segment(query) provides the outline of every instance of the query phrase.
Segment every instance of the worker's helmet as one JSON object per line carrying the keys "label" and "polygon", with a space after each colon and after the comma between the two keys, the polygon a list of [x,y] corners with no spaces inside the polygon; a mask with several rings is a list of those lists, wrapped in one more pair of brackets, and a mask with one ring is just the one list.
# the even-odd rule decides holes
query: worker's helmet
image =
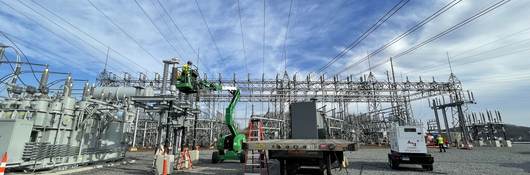
{"label": "worker's helmet", "polygon": [[188,66],[189,65],[192,65],[192,62],[191,61],[187,61]]}

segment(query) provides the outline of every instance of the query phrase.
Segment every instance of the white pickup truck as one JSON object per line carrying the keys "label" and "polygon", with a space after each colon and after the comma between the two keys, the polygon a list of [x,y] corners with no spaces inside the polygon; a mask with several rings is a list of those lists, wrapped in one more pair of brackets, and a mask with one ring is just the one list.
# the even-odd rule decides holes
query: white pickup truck
{"label": "white pickup truck", "polygon": [[432,156],[427,153],[427,148],[423,134],[422,128],[418,126],[394,126],[391,130],[389,134],[390,143],[391,151],[388,155],[389,164],[393,169],[397,169],[400,164],[418,164],[422,166],[422,168],[431,171],[433,170],[433,164],[434,160]]}

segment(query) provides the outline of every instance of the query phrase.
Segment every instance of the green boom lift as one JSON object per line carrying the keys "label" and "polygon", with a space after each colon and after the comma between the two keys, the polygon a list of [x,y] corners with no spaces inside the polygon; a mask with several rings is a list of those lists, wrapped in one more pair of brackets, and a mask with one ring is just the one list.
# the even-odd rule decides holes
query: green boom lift
{"label": "green boom lift", "polygon": [[235,88],[229,89],[229,91],[233,96],[229,105],[226,109],[225,116],[225,124],[229,127],[230,134],[222,136],[219,138],[216,144],[217,151],[212,152],[212,163],[216,163],[221,162],[225,160],[240,160],[241,163],[244,163],[245,159],[242,147],[242,143],[247,141],[245,135],[240,133],[236,131],[234,124],[234,110],[236,105],[239,100],[240,96],[240,90]]}
{"label": "green boom lift", "polygon": [[186,94],[197,93],[202,89],[217,91],[222,90],[226,90],[230,92],[233,96],[228,107],[226,108],[225,117],[225,122],[230,132],[229,134],[219,137],[216,145],[217,151],[214,151],[212,155],[212,163],[216,163],[221,162],[225,160],[240,160],[243,164],[244,160],[244,155],[242,147],[242,143],[246,141],[246,136],[242,134],[237,131],[234,125],[234,111],[235,107],[239,100],[240,96],[240,90],[235,87],[223,87],[217,84],[209,82],[206,80],[199,80],[198,76],[197,69],[191,68],[191,62],[187,62],[189,63],[183,67],[182,74],[178,77],[175,85],[178,90]]}

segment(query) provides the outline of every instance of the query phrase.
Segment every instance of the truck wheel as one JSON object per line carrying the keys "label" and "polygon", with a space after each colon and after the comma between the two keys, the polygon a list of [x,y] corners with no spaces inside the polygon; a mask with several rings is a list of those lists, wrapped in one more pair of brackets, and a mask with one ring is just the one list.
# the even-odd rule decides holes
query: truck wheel
{"label": "truck wheel", "polygon": [[422,165],[422,168],[428,171],[433,171],[433,165],[431,164],[427,164],[429,165]]}
{"label": "truck wheel", "polygon": [[291,175],[292,174],[297,174],[298,168],[299,170],[299,166],[296,161],[297,160],[286,160],[286,168],[287,174]]}
{"label": "truck wheel", "polygon": [[219,153],[216,151],[215,150],[212,154],[211,162],[214,164],[218,163],[219,161]]}
{"label": "truck wheel", "polygon": [[332,174],[331,171],[331,156],[329,155],[327,156],[325,157],[327,157],[326,164],[326,173],[327,175],[331,175]]}
{"label": "truck wheel", "polygon": [[397,161],[395,161],[390,158],[389,159],[389,164],[392,169],[398,169],[399,167],[399,162]]}

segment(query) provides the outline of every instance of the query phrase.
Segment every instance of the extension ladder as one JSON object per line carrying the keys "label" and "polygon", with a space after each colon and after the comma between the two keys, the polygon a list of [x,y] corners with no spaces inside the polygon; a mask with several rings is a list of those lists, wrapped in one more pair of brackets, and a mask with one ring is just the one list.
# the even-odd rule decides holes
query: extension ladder
{"label": "extension ladder", "polygon": [[[245,174],[249,174],[247,172],[257,173],[262,174],[269,174],[268,167],[268,158],[265,150],[246,150],[245,153],[245,159],[244,170]],[[258,119],[250,119],[248,127],[247,136],[247,141],[260,141],[265,139],[264,127],[262,121]]]}

